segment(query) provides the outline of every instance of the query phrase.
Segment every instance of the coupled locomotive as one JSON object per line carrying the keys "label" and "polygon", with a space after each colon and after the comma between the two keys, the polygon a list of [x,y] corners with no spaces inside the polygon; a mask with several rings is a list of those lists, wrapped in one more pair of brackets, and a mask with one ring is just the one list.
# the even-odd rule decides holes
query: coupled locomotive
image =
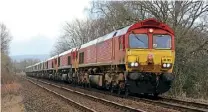
{"label": "coupled locomotive", "polygon": [[26,69],[26,73],[28,76],[32,76],[51,79],[56,80],[66,81],[73,84],[83,85],[87,87],[94,86],[104,88],[112,92],[116,92],[119,94],[125,93],[123,94],[128,95],[129,93],[150,94],[156,96],[163,93],[167,92],[171,88],[171,84],[174,79],[174,75],[172,73],[174,64],[175,56],[174,31],[167,25],[154,19],[150,18],[136,23],[118,30],[117,30],[91,41],[76,48],[73,48],[60,54],[50,58],[44,61],[27,67]]}

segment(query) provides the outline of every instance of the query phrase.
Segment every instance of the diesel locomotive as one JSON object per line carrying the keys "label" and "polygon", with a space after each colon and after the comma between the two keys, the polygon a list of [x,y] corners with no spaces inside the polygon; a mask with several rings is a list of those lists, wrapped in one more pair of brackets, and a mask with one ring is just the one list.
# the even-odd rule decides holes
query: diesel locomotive
{"label": "diesel locomotive", "polygon": [[147,94],[156,96],[163,93],[167,92],[171,88],[171,84],[174,79],[174,75],[172,74],[174,63],[175,55],[174,32],[168,25],[158,21],[156,19],[150,18],[136,23],[118,30],[112,32],[89,42],[78,47],[70,49],[69,50],[43,61],[30,66],[26,67],[26,75],[54,80],[66,81],[72,84],[81,85],[86,87],[90,87],[95,86],[100,88],[104,88],[112,92],[116,92],[119,94],[123,94],[127,95],[130,93]]}

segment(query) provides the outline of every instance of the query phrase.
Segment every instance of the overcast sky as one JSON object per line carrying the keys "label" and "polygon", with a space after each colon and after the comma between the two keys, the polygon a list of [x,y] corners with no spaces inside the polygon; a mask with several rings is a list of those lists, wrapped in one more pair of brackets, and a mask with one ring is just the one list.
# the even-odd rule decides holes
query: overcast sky
{"label": "overcast sky", "polygon": [[10,46],[10,55],[14,55],[37,54],[49,54],[57,38],[62,30],[62,27],[65,23],[67,21],[69,22],[76,18],[83,19],[86,17],[86,13],[84,12],[84,8],[89,7],[89,0],[0,0],[0,22],[3,23],[7,26],[11,33],[13,37],[13,39]]}

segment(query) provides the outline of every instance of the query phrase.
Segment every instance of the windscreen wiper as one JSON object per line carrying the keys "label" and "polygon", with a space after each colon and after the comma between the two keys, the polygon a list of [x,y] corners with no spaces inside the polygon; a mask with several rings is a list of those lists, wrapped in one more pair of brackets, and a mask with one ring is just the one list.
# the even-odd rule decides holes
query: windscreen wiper
{"label": "windscreen wiper", "polygon": [[144,44],[146,44],[141,40],[134,34],[134,35],[138,40]]}

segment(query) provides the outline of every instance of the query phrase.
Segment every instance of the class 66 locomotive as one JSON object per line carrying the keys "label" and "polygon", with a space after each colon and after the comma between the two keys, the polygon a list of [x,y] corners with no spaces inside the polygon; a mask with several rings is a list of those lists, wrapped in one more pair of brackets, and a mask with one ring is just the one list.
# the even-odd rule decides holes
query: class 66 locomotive
{"label": "class 66 locomotive", "polygon": [[[171,84],[174,79],[174,75],[172,74],[175,57],[174,38],[174,33],[172,29],[165,24],[157,21],[153,19],[149,19],[142,22],[135,24],[128,29],[129,31],[125,39],[127,40],[125,44],[129,47],[126,48],[125,58],[126,62],[125,65],[127,73],[128,73],[127,80],[129,80],[127,84],[132,86],[128,89],[130,89],[136,93],[143,93],[152,94],[156,96],[169,90],[171,86]],[[141,89],[136,89],[139,88]]]}
{"label": "class 66 locomotive", "polygon": [[66,81],[73,84],[80,85],[87,87],[90,87],[94,86],[99,88],[103,88],[112,92],[116,92],[119,94],[123,94],[127,95],[130,93],[147,94],[156,96],[163,93],[167,92],[171,87],[171,85],[174,79],[174,75],[172,73],[174,64],[175,56],[174,33],[172,29],[167,25],[152,18],[150,18],[120,29],[114,31],[80,46],[76,48],[73,48],[65,52],[51,58],[47,60],[28,67],[27,68],[26,74],[30,76],[49,78],[49,79]]}

